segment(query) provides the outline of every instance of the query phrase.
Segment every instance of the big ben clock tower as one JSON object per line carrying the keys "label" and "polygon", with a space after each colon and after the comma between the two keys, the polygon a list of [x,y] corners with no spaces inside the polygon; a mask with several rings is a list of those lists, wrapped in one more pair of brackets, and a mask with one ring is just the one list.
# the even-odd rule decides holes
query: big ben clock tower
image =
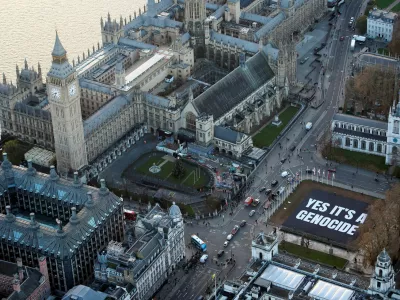
{"label": "big ben clock tower", "polygon": [[83,123],[82,119],[80,101],[80,89],[75,69],[70,64],[67,59],[67,54],[61,43],[57,33],[52,55],[52,64],[50,70],[47,75],[47,92],[51,110],[53,128],[57,163],[57,169],[60,174],[65,174],[70,171],[79,170],[82,166],[87,165],[87,158],[84,137]]}

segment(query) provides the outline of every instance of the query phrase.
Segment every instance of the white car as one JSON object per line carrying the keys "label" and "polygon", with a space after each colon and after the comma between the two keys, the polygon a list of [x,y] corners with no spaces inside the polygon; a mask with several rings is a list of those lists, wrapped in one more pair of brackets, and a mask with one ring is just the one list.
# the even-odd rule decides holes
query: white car
{"label": "white car", "polygon": [[205,263],[207,261],[208,257],[208,256],[209,255],[205,254],[203,255],[202,255],[200,259],[200,263]]}
{"label": "white car", "polygon": [[281,177],[284,178],[285,178],[290,174],[286,171],[285,171],[281,173]]}
{"label": "white car", "polygon": [[224,242],[224,247],[227,247],[229,243],[228,239],[227,241]]}
{"label": "white car", "polygon": [[230,241],[232,239],[233,235],[231,234],[230,233],[227,237],[227,241]]}
{"label": "white car", "polygon": [[255,210],[251,210],[249,214],[250,218],[251,217],[255,214],[256,211]]}

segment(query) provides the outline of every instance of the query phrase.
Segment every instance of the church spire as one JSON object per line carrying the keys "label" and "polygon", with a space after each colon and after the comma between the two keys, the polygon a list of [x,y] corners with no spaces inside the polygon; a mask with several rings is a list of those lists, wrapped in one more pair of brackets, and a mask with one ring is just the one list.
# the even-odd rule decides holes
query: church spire
{"label": "church spire", "polygon": [[58,35],[58,33],[56,30],[56,36],[55,43],[53,48],[52,55],[54,57],[62,57],[66,56],[66,51],[62,45]]}

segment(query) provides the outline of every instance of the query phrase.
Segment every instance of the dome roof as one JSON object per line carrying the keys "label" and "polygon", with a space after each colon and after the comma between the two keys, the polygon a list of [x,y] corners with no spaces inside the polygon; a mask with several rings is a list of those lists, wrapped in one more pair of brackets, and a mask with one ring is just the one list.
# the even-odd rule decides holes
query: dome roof
{"label": "dome roof", "polygon": [[384,263],[391,262],[391,259],[386,250],[385,248],[379,255],[377,259],[378,261],[379,262]]}
{"label": "dome roof", "polygon": [[177,218],[182,216],[180,209],[175,203],[174,201],[173,204],[169,209],[169,215],[173,218]]}

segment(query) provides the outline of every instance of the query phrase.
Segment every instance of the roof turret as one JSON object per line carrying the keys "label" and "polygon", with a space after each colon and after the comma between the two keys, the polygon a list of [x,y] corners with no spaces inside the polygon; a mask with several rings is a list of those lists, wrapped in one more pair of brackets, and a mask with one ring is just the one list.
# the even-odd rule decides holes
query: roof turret
{"label": "roof turret", "polygon": [[384,248],[382,252],[378,255],[377,261],[381,263],[386,263],[391,262],[391,259],[385,248]]}
{"label": "roof turret", "polygon": [[56,36],[55,43],[53,48],[52,55],[54,57],[62,57],[66,55],[66,51],[63,46],[59,38],[58,33],[56,30]]}
{"label": "roof turret", "polygon": [[180,210],[179,206],[176,205],[174,201],[173,203],[174,204],[170,207],[169,212],[170,217],[175,218],[181,218],[182,215]]}
{"label": "roof turret", "polygon": [[12,213],[11,210],[11,206],[6,206],[6,220],[9,222],[14,222],[16,218]]}
{"label": "roof turret", "polygon": [[71,210],[71,216],[69,220],[70,224],[75,225],[79,224],[79,222],[80,222],[76,212],[76,207],[72,207]]}

